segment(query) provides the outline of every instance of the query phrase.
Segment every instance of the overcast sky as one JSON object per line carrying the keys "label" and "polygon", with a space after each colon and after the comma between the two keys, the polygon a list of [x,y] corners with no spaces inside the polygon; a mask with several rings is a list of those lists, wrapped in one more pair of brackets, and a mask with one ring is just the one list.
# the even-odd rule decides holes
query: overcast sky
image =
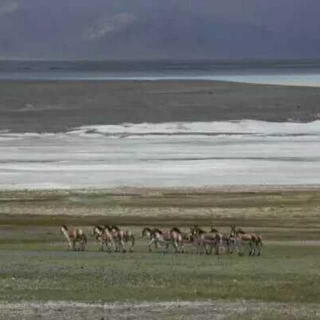
{"label": "overcast sky", "polygon": [[242,58],[311,58],[320,57],[320,0],[139,0],[0,0],[0,58],[51,59],[153,59],[158,58],[185,59],[194,58],[219,59]]}

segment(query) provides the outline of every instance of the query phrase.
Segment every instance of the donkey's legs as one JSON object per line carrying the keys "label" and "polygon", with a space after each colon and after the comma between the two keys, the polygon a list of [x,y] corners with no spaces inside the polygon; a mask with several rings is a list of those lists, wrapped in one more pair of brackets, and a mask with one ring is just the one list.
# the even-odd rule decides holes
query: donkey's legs
{"label": "donkey's legs", "polygon": [[74,246],[73,242],[69,239],[67,239],[68,243],[67,251],[68,250],[74,250]]}
{"label": "donkey's legs", "polygon": [[261,243],[259,240],[256,245],[257,249],[257,256],[260,256],[261,254]]}
{"label": "donkey's legs", "polygon": [[223,243],[221,239],[220,240],[216,242],[216,255],[220,255],[221,251],[222,246],[223,248]]}
{"label": "donkey's legs", "polygon": [[129,242],[130,240],[130,245],[129,252],[133,252],[133,248],[135,243],[135,240],[134,235],[131,235],[130,239]]}
{"label": "donkey's legs", "polygon": [[114,243],[112,239],[111,241],[109,240],[106,245],[107,246],[107,250],[110,254],[114,248]]}
{"label": "donkey's legs", "polygon": [[249,256],[255,256],[256,249],[256,245],[255,241],[250,241],[250,245],[249,243],[250,247]]}
{"label": "donkey's legs", "polygon": [[168,252],[169,247],[171,243],[172,243],[174,247],[174,243],[169,241],[167,241],[162,243],[161,242],[161,247],[164,247],[163,253]]}
{"label": "donkey's legs", "polygon": [[258,249],[259,245],[257,241],[254,241],[254,246],[253,255],[254,257],[257,253],[258,255],[259,247]]}
{"label": "donkey's legs", "polygon": [[119,247],[120,251],[118,251],[123,253],[126,252],[125,244],[123,239],[120,239],[119,242]]}
{"label": "donkey's legs", "polygon": [[211,244],[206,244],[204,245],[205,247],[205,251],[207,255],[210,255],[212,252],[212,248],[213,248]]}
{"label": "donkey's legs", "polygon": [[197,254],[201,254],[200,255],[203,253],[204,245],[202,242],[203,241],[197,240],[196,246],[197,248]]}
{"label": "donkey's legs", "polygon": [[197,241],[193,241],[192,243],[193,247],[193,252],[192,250],[193,254],[198,254],[199,252],[198,253],[199,249],[199,246]]}
{"label": "donkey's legs", "polygon": [[179,244],[177,240],[175,240],[174,239],[173,244],[175,251],[175,253],[179,253],[180,252],[179,249]]}
{"label": "donkey's legs", "polygon": [[117,238],[115,242],[115,249],[116,247],[115,252],[120,252],[121,251],[120,246],[121,248],[121,239],[119,238]]}
{"label": "donkey's legs", "polygon": [[149,248],[149,252],[153,251],[152,250],[151,247],[154,242],[157,249],[157,242],[155,238],[153,238],[149,241],[148,248]]}
{"label": "donkey's legs", "polygon": [[85,239],[83,239],[85,238],[81,239],[81,251],[85,251],[86,243]]}
{"label": "donkey's legs", "polygon": [[243,245],[241,240],[235,240],[234,246],[234,250],[235,249],[237,254],[240,255],[244,255],[243,249]]}
{"label": "donkey's legs", "polygon": [[182,241],[180,244],[180,249],[181,253],[184,253],[184,244]]}

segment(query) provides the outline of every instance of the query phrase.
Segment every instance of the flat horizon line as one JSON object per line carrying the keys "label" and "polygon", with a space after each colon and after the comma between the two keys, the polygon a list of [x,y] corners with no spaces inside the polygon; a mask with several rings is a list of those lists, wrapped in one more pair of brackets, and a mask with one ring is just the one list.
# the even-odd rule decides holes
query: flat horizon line
{"label": "flat horizon line", "polygon": [[307,61],[320,61],[320,57],[300,58],[147,58],[125,59],[110,58],[92,59],[81,59],[83,58],[71,59],[66,58],[60,59],[34,58],[0,58],[0,62],[185,62],[216,62],[220,63],[227,62],[225,63],[250,62],[274,62]]}

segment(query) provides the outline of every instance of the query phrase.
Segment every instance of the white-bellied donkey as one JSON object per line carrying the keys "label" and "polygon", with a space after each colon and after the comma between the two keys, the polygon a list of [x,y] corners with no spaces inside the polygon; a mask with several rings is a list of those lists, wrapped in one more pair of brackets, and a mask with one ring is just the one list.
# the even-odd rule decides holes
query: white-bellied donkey
{"label": "white-bellied donkey", "polygon": [[[87,238],[85,234],[82,229],[80,229],[68,230],[67,226],[66,225],[62,225],[60,228],[61,233],[65,236],[68,242],[69,248],[72,250],[84,251],[86,247],[87,243]],[[78,250],[76,247],[76,243],[78,243],[80,244]]]}
{"label": "white-bellied donkey", "polygon": [[120,230],[120,228],[116,226],[107,226],[106,224],[105,229],[109,230],[116,244],[116,252],[127,252],[126,245],[124,245],[130,243],[129,252],[133,252],[133,248],[135,244],[135,237],[131,231],[127,230],[126,231]]}
{"label": "white-bellied donkey", "polygon": [[115,245],[114,240],[110,231],[106,228],[98,226],[95,226],[93,229],[93,235],[96,239],[101,244],[100,249],[102,251],[104,251],[104,246],[106,246],[108,252],[111,252],[115,250]]}

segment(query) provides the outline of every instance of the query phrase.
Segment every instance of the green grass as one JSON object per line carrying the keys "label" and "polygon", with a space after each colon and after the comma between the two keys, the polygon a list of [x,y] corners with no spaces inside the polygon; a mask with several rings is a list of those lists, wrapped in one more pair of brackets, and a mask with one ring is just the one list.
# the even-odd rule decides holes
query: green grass
{"label": "green grass", "polygon": [[[85,191],[66,191],[0,192],[0,300],[5,301],[34,301],[61,300],[90,302],[200,300],[214,299],[233,300],[255,300],[267,302],[320,303],[319,271],[320,253],[318,242],[320,238],[318,212],[320,205],[319,191],[222,192],[209,192],[142,190],[133,192]],[[140,238],[142,226],[185,226],[185,230],[195,223],[207,228],[213,224],[226,233],[234,223],[249,231],[263,234],[264,245],[261,257],[253,257],[232,255],[210,256],[193,254],[191,245],[187,245],[187,253],[182,255],[158,252],[148,253],[146,240]],[[98,251],[98,244],[89,236],[88,252],[71,252],[66,250],[66,241],[59,232],[58,225],[62,224],[82,226],[87,234],[91,233],[93,224],[119,224],[131,229],[137,237],[135,252],[131,254],[110,254]],[[312,243],[302,243],[311,239]]]}
{"label": "green grass", "polygon": [[275,245],[266,243],[261,257],[241,257],[234,255],[209,256],[192,254],[192,246],[187,247],[188,253],[179,255],[173,253],[147,252],[146,241],[139,239],[135,252],[130,254],[122,254],[98,252],[98,244],[91,241],[87,252],[66,252],[66,245],[58,235],[53,233],[46,239],[39,229],[39,234],[43,239],[29,239],[24,236],[14,242],[1,242],[0,247],[1,252],[0,271],[0,300],[11,301],[19,301],[32,300],[36,301],[57,300],[64,300],[94,302],[99,301],[107,302],[114,301],[159,301],[213,299],[224,299],[231,300],[242,299],[266,301],[299,302],[320,303],[319,273],[320,253],[316,246],[279,244]]}
{"label": "green grass", "polygon": [[[263,190],[258,192],[233,190],[228,192],[224,191],[206,189],[202,190],[195,189],[175,190],[167,189],[159,190],[155,189],[113,190],[69,190],[35,191],[0,191],[0,224],[19,223],[19,215],[29,215],[31,223],[40,223],[40,216],[50,216],[53,224],[63,216],[81,218],[83,222],[93,218],[102,220],[109,219],[129,224],[141,224],[141,216],[148,221],[158,219],[158,222],[165,222],[165,217],[171,224],[176,220],[185,220],[187,224],[195,220],[207,224],[213,220],[220,220],[225,223],[235,220],[241,222],[250,217],[250,222],[254,219],[266,219],[270,223],[276,218],[287,222],[288,218],[297,220],[308,217],[314,221],[318,218],[320,203],[320,193],[319,189],[305,190]],[[13,214],[15,219],[10,219]]]}

